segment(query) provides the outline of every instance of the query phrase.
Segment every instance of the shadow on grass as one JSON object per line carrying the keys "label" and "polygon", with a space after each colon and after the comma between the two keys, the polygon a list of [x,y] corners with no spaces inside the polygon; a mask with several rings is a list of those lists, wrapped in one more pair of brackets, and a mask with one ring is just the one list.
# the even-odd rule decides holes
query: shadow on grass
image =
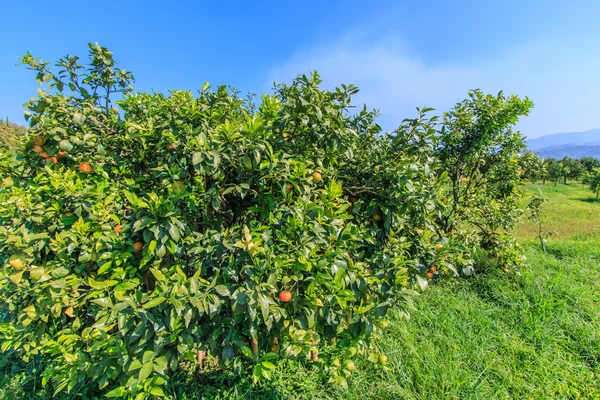
{"label": "shadow on grass", "polygon": [[585,202],[587,203],[596,204],[600,205],[600,199],[596,199],[595,197],[578,197],[580,198],[576,198],[576,200]]}

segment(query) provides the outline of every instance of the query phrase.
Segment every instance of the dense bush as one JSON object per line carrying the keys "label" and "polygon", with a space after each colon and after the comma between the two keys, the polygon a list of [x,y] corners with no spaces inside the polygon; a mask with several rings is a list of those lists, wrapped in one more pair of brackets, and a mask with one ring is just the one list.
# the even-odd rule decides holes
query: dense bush
{"label": "dense bush", "polygon": [[[390,134],[382,133],[373,110],[351,108],[351,98],[359,89],[344,85],[331,91],[321,89],[319,75],[300,76],[290,85],[278,85],[258,103],[241,99],[233,88],[204,86],[197,97],[186,91],[147,94],[131,92],[132,74],[116,67],[109,50],[90,44],[90,64],[84,67],[75,56],[59,60],[60,71],[54,74],[47,63],[26,54],[23,60],[48,87],[28,104],[28,143],[14,156],[4,155],[0,171],[7,180],[0,191],[0,297],[2,301],[1,349],[6,356],[42,364],[44,381],[57,391],[101,392],[110,397],[162,396],[164,382],[177,368],[253,370],[254,380],[269,379],[279,357],[299,357],[327,371],[332,381],[342,384],[354,367],[351,357],[367,352],[371,336],[385,325],[382,318],[392,306],[405,311],[415,290],[423,289],[430,280],[457,275],[457,270],[471,271],[473,250],[481,243],[486,250],[506,254],[502,262],[519,262],[514,249],[502,242],[519,215],[515,207],[518,153],[523,139],[510,129],[531,105],[526,99],[486,96],[477,92],[446,115],[442,126],[424,110]],[[385,364],[385,356],[369,351],[371,361]]]}

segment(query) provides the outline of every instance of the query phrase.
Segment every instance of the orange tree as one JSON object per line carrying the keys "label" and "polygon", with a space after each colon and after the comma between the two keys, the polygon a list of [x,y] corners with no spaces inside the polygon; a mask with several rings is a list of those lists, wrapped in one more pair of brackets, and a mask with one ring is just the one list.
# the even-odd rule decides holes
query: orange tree
{"label": "orange tree", "polygon": [[[207,83],[197,95],[184,91],[146,94],[132,92],[133,75],[117,67],[110,52],[96,44],[90,46],[90,63],[84,66],[76,56],[59,59],[55,73],[48,63],[27,54],[21,62],[37,73],[37,81],[46,86],[27,104],[30,128],[16,155],[2,155],[0,201],[0,342],[3,355],[41,366],[43,385],[51,385],[55,391],[132,398],[164,396],[164,383],[178,368],[251,370],[255,380],[270,379],[279,357],[298,357],[327,372],[332,382],[343,385],[354,366],[351,357],[369,352],[371,361],[385,364],[385,358],[371,349],[373,335],[384,327],[383,317],[392,306],[405,312],[413,293],[426,287],[430,280],[454,276],[458,268],[471,263],[462,233],[447,228],[451,210],[443,168],[452,165],[436,153],[441,139],[436,118],[427,118],[425,109],[390,134],[382,133],[373,110],[353,109],[351,101],[358,88],[344,85],[331,91],[321,89],[319,75],[300,76],[289,85],[276,85],[271,95],[263,95],[259,103],[241,99],[236,91],[223,85],[212,90]],[[511,195],[511,189],[500,185],[494,195]]]}
{"label": "orange tree", "polygon": [[437,178],[432,165],[433,122],[423,115],[407,121],[393,134],[381,134],[372,111],[351,112],[351,98],[358,90],[352,85],[329,91],[319,89],[319,75],[301,76],[290,85],[279,85],[258,104],[240,99],[235,91],[220,85],[214,92],[206,84],[197,97],[186,91],[147,94],[131,92],[132,74],[116,67],[111,52],[97,45],[90,45],[90,64],[82,65],[77,57],[61,58],[54,73],[49,64],[28,54],[22,60],[46,86],[28,105],[28,142],[2,173],[14,183],[2,186],[0,216],[0,296],[2,300],[2,351],[27,362],[40,361],[44,384],[51,384],[56,391],[99,393],[114,397],[162,396],[165,381],[176,368],[229,368],[240,371],[252,364],[254,379],[270,379],[278,357],[302,357],[329,371],[332,380],[344,385],[355,355],[364,352],[380,321],[390,307],[405,307],[413,290],[425,287],[428,278],[454,274],[434,242],[447,240],[433,233]]}
{"label": "orange tree", "polygon": [[524,137],[514,128],[520,117],[528,114],[533,104],[528,98],[522,99],[514,95],[506,97],[501,91],[496,97],[474,89],[465,100],[455,105],[444,117],[439,134],[435,154],[440,166],[440,179],[443,183],[445,201],[440,202],[438,221],[440,235],[461,237],[463,252],[459,257],[465,259],[464,273],[473,272],[468,260],[477,249],[482,248],[492,258],[498,258],[501,267],[523,265],[524,258],[512,236],[513,229],[523,214],[519,201],[523,194],[519,184],[525,173],[523,167],[536,157],[527,152]]}

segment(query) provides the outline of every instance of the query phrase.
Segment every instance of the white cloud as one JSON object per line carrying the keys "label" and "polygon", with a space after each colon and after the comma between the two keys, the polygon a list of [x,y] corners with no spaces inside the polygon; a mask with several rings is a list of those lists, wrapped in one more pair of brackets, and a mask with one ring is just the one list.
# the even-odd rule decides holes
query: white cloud
{"label": "white cloud", "polygon": [[535,107],[530,116],[522,120],[519,127],[526,136],[533,137],[560,132],[580,131],[600,127],[600,52],[597,44],[578,38],[548,38],[542,41],[532,41],[498,55],[492,59],[435,64],[425,62],[409,50],[409,45],[397,37],[390,36],[368,41],[359,35],[349,35],[337,41],[316,47],[297,51],[287,61],[270,72],[271,81],[288,82],[298,74],[318,70],[327,88],[344,83],[354,83],[362,90],[357,97],[358,105],[366,103],[368,107],[380,109],[382,116],[380,122],[386,130],[394,129],[404,118],[415,116],[415,107],[429,106],[434,107],[441,113],[465,97],[469,89],[480,88],[486,92],[495,93],[501,90],[508,94],[513,93],[528,97],[534,101]]}

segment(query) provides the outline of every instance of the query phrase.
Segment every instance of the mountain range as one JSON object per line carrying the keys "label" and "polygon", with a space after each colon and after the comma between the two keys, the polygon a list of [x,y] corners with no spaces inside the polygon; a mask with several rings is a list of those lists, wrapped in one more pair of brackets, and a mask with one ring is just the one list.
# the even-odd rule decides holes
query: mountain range
{"label": "mountain range", "polygon": [[528,149],[535,152],[542,158],[556,158],[560,159],[567,155],[572,158],[591,157],[600,158],[600,128],[582,132],[562,133],[549,135],[527,140]]}

